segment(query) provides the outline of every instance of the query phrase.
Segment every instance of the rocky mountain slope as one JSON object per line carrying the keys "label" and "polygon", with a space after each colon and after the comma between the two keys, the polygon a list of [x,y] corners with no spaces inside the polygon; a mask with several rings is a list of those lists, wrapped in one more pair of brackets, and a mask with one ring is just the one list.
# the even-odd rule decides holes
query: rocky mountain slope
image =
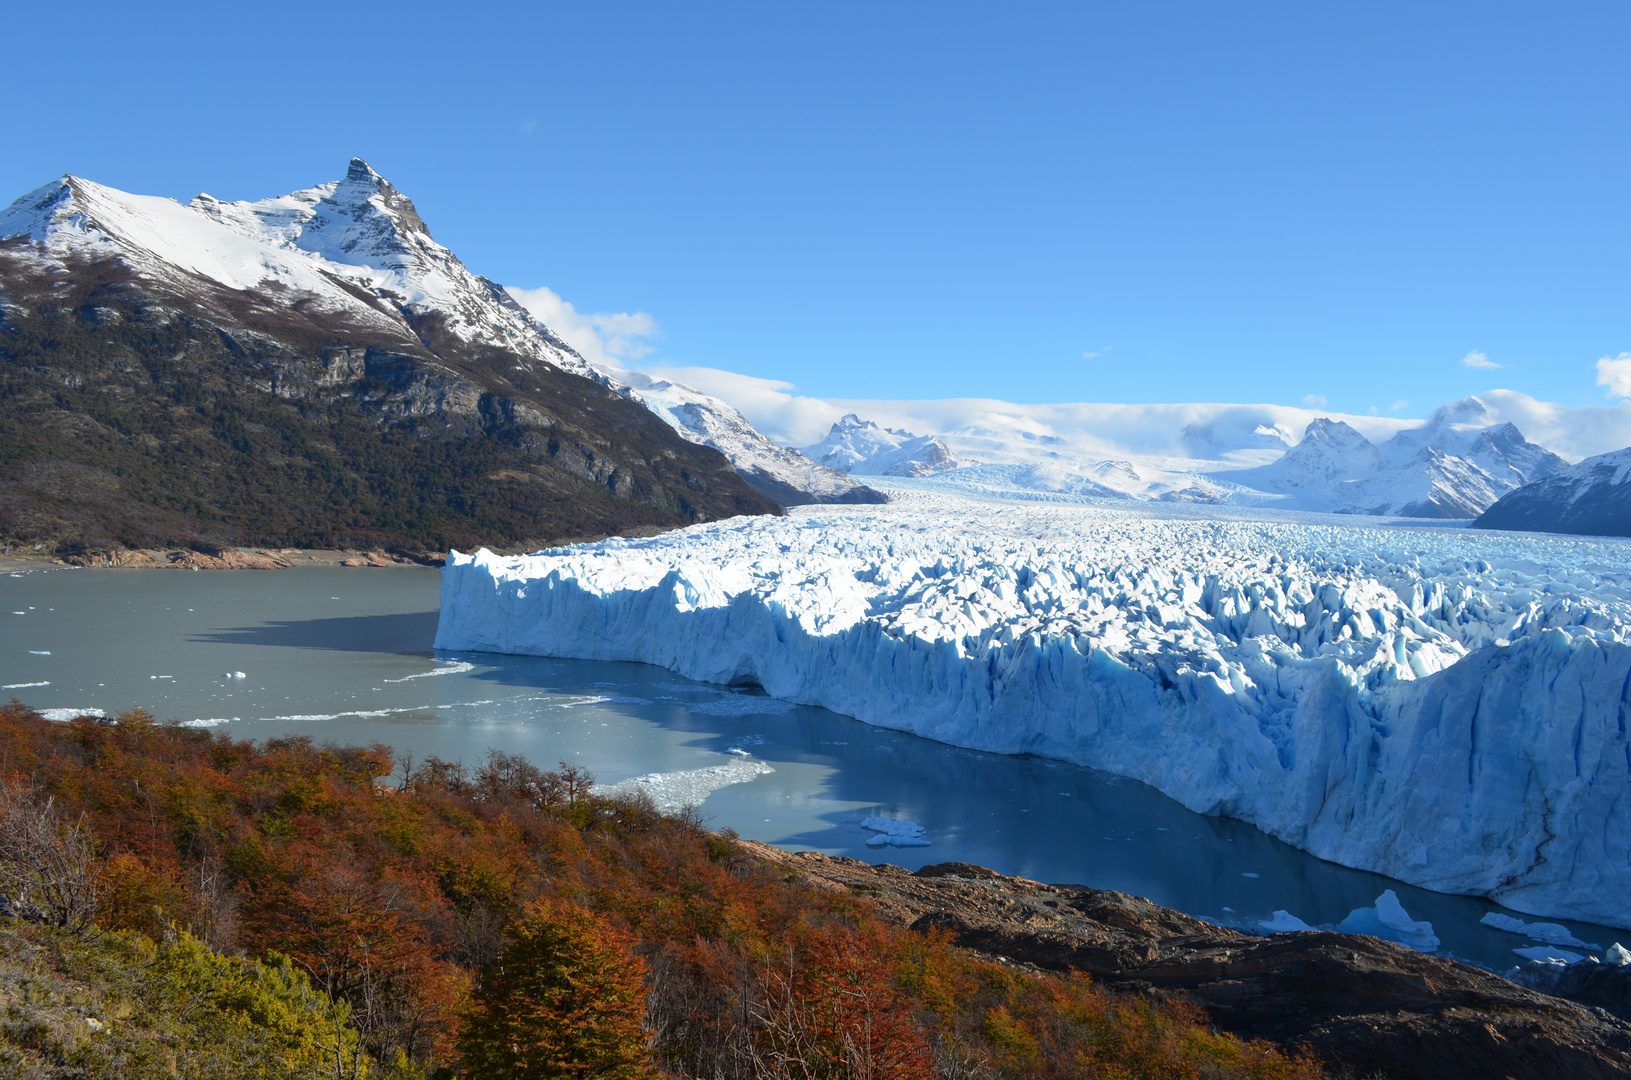
{"label": "rocky mountain slope", "polygon": [[52,548],[258,543],[434,549],[478,543],[527,545],[776,509],[721,457],[620,392],[492,282],[472,274],[431,236],[408,199],[357,159],[343,181],[257,203],[225,203],[200,195],[189,207],[68,177],[24,196],[0,217],[0,540]]}
{"label": "rocky mountain slope", "polygon": [[1589,458],[1503,496],[1470,524],[1473,528],[1519,530],[1590,535],[1631,536],[1631,448]]}

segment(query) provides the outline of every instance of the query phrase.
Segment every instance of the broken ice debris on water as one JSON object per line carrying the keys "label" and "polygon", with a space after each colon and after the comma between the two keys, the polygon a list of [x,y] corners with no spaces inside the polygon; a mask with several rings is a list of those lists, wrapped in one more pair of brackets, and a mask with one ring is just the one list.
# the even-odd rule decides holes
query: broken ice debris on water
{"label": "broken ice debris on water", "polygon": [[38,710],[39,715],[50,721],[65,722],[84,716],[99,718],[105,718],[106,714],[101,708],[53,708]]}
{"label": "broken ice debris on water", "polygon": [[1512,950],[1516,955],[1532,961],[1573,964],[1581,961],[1586,958],[1574,952],[1550,946],[1537,946]]}
{"label": "broken ice debris on water", "polygon": [[1525,936],[1533,940],[1556,946],[1565,946],[1600,951],[1602,946],[1583,941],[1561,924],[1546,922],[1527,923],[1523,920],[1490,911],[1480,920],[1481,924],[1496,929]]}
{"label": "broken ice debris on water", "polygon": [[[229,672],[223,673],[222,678],[235,679],[241,679],[246,678],[246,674],[241,671],[233,671]],[[385,680],[389,682],[393,680]]]}
{"label": "broken ice debris on water", "polygon": [[877,834],[867,839],[866,844],[870,847],[892,846],[904,847],[930,846],[930,842],[922,836],[926,830],[916,822],[878,817],[868,817],[859,822],[860,827]]}
{"label": "broken ice debris on water", "polygon": [[1383,892],[1376,900],[1374,906],[1355,909],[1339,924],[1314,927],[1287,911],[1277,909],[1269,920],[1260,921],[1258,925],[1268,933],[1323,929],[1371,936],[1395,942],[1420,952],[1436,952],[1441,940],[1435,935],[1432,922],[1413,920],[1401,905],[1395,892],[1391,889]]}

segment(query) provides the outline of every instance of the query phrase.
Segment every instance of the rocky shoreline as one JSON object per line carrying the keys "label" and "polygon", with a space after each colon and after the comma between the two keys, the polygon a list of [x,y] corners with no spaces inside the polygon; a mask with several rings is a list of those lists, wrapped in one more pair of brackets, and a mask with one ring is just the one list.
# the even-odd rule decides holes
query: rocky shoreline
{"label": "rocky shoreline", "polygon": [[1216,1028],[1290,1047],[1308,1046],[1340,1076],[1433,1080],[1464,1076],[1540,1080],[1631,1076],[1631,1021],[1608,1010],[1530,989],[1479,968],[1369,937],[1325,932],[1284,933],[1261,937],[1226,929],[1123,893],[1035,882],[963,863],[942,863],[917,870],[789,851],[738,839],[743,851],[811,887],[868,897],[889,921],[919,930],[942,930],[961,946],[1018,966],[1085,972],[1107,986],[1188,1002],[1201,1009]]}
{"label": "rocky shoreline", "polygon": [[0,556],[0,572],[17,572],[65,567],[201,570],[236,569],[274,570],[311,565],[353,567],[420,567],[441,565],[444,556],[432,553],[404,553],[379,550],[344,550],[237,547],[218,548],[144,549],[115,548],[56,555],[10,554]]}

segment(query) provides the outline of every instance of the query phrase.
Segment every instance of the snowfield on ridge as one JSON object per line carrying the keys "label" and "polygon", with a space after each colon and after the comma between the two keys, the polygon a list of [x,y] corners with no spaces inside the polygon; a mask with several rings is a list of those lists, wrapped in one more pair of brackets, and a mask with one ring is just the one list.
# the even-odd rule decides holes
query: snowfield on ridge
{"label": "snowfield on ridge", "polygon": [[1631,928],[1631,748],[1624,719],[1631,713],[1631,546],[1621,540],[1500,534],[1307,516],[1268,520],[1204,509],[1010,503],[903,489],[888,506],[799,508],[784,518],[736,518],[641,540],[616,539],[517,557],[453,554],[443,574],[438,648],[647,662],[715,683],[759,682],[770,694],[964,747],[1069,760],[1147,782],[1195,811],[1237,817],[1318,856],[1446,892],[1487,895],[1518,911]]}

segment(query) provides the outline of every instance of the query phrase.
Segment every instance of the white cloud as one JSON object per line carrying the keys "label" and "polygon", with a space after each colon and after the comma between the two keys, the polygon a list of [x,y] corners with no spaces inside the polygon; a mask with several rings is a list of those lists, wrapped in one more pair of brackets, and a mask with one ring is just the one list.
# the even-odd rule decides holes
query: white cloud
{"label": "white cloud", "polygon": [[568,343],[593,365],[620,368],[652,352],[646,340],[659,336],[659,327],[648,313],[582,313],[548,287],[522,289],[510,287],[505,290],[536,318]]}
{"label": "white cloud", "polygon": [[[1612,406],[1593,406],[1574,408],[1538,400],[1522,393],[1506,390],[1492,390],[1477,394],[1498,421],[1512,421],[1527,438],[1573,461],[1631,446],[1631,402],[1622,401]],[[1631,364],[1631,354],[1606,362]]]}
{"label": "white cloud", "polygon": [[1401,399],[1393,402],[1388,409],[1389,412],[1396,412],[1408,407],[1411,402]]}
{"label": "white cloud", "polygon": [[1489,360],[1485,353],[1474,349],[1461,359],[1462,365],[1470,368],[1484,370],[1494,370],[1501,369],[1502,365]]}
{"label": "white cloud", "polygon": [[1110,345],[1104,345],[1093,351],[1083,351],[1082,358],[1091,360],[1104,355],[1113,350],[1114,347]]}
{"label": "white cloud", "polygon": [[1328,399],[1322,396],[1313,394],[1309,394],[1304,396],[1302,400],[1305,405],[1312,408],[1319,408],[1328,405]]}
{"label": "white cloud", "polygon": [[1597,361],[1597,385],[1608,387],[1610,396],[1622,398],[1631,397],[1631,353],[1623,352],[1616,357],[1603,357]]}

